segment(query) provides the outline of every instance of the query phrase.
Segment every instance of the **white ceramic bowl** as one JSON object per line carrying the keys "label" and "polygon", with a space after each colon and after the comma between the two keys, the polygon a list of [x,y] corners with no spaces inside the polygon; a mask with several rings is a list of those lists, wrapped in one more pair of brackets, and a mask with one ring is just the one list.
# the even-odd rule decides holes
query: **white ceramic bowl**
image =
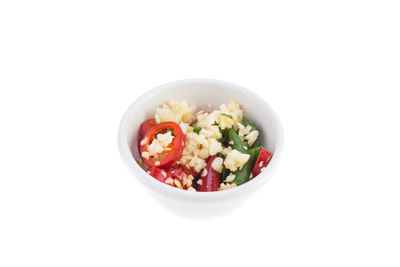
{"label": "white ceramic bowl", "polygon": [[[261,97],[242,87],[228,82],[216,80],[202,79],[190,79],[188,80],[181,80],[165,84],[158,87],[147,92],[136,100],[129,108],[124,115],[120,124],[118,136],[119,147],[122,158],[137,178],[147,186],[159,193],[179,200],[205,203],[227,201],[248,194],[254,190],[261,187],[264,183],[270,179],[272,172],[276,165],[281,153],[283,138],[281,125],[277,116],[270,106]],[[160,182],[149,175],[138,165],[136,161],[139,157],[137,143],[139,127],[143,121],[153,117],[157,106],[169,100],[186,100],[191,103],[204,110],[209,110],[207,104],[213,104],[211,109],[216,108],[223,103],[227,103],[232,100],[237,101],[242,106],[246,117],[255,122],[260,133],[261,144],[268,150],[272,152],[273,156],[269,164],[263,172],[253,179],[242,185],[232,189],[214,192],[193,192],[175,188]]]}

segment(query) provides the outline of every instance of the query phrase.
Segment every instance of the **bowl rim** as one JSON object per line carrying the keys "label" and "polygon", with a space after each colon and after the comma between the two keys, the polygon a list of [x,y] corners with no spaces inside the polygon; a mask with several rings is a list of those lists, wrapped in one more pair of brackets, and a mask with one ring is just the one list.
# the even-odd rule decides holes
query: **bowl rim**
{"label": "bowl rim", "polygon": [[[127,166],[139,180],[155,191],[164,195],[177,199],[189,201],[202,202],[227,200],[248,194],[252,191],[261,187],[261,185],[269,181],[276,167],[281,156],[283,145],[283,129],[280,120],[270,105],[260,96],[248,89],[233,83],[225,81],[213,79],[186,79],[169,82],[158,86],[146,92],[136,99],[129,107],[124,114],[121,120],[118,131],[118,145],[120,154],[122,158]],[[226,190],[211,192],[196,192],[179,189],[165,184],[155,179],[148,179],[152,177],[144,171],[137,163],[131,153],[129,145],[127,144],[125,135],[128,117],[131,112],[145,102],[148,98],[168,89],[175,85],[187,84],[188,83],[209,83],[223,85],[230,88],[228,90],[236,91],[241,93],[245,92],[246,94],[256,98],[269,110],[275,125],[275,148],[274,155],[264,171],[253,179],[239,186]]]}

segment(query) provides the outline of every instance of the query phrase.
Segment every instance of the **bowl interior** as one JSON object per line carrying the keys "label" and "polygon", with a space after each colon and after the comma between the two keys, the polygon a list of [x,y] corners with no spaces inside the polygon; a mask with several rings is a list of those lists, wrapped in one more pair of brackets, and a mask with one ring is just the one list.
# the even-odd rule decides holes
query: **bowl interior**
{"label": "bowl interior", "polygon": [[[216,109],[222,103],[228,104],[232,99],[236,101],[241,105],[244,110],[244,115],[249,119],[255,122],[260,133],[260,140],[263,146],[273,153],[276,151],[277,127],[278,127],[274,113],[266,103],[256,95],[245,89],[239,86],[225,82],[209,80],[185,80],[167,84],[159,87],[151,91],[140,98],[132,105],[125,116],[125,130],[122,137],[125,141],[136,161],[139,159],[138,144],[138,131],[141,124],[146,119],[153,118],[157,106],[170,100],[186,100],[191,104],[195,104],[198,110],[202,109],[206,111]],[[207,105],[212,104],[211,109]]]}

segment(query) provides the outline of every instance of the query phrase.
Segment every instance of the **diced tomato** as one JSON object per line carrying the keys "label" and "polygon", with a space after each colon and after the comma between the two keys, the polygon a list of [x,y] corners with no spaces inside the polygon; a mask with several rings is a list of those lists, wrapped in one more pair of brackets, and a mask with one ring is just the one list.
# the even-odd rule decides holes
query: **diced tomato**
{"label": "diced tomato", "polygon": [[188,168],[183,165],[173,164],[168,170],[172,177],[173,172],[175,173],[175,177],[181,180],[183,185],[183,189],[187,189],[186,190],[191,187],[195,188],[195,184],[193,182],[194,178],[195,178],[200,175],[191,168]]}
{"label": "diced tomato", "polygon": [[150,119],[145,121],[141,124],[140,128],[139,133],[140,138],[143,137],[147,130],[156,125],[156,123],[155,119]]}
{"label": "diced tomato", "polygon": [[187,178],[187,174],[181,170],[179,169],[171,168],[170,167],[167,171],[172,178],[175,179],[179,179],[182,183]]}
{"label": "diced tomato", "polygon": [[161,182],[174,187],[187,189],[189,187],[183,184],[187,181],[187,176],[182,170],[178,169],[170,168],[166,170],[161,169],[153,166],[150,169],[147,173]]}
{"label": "diced tomato", "polygon": [[[186,173],[179,169],[171,168],[170,167],[167,171],[169,176],[173,179],[173,186],[175,187],[187,189],[187,187],[185,183],[187,181],[187,177],[188,177]],[[178,180],[180,182],[178,182],[174,180]]]}
{"label": "diced tomato", "polygon": [[198,175],[199,177],[199,173],[198,173],[192,168],[187,168],[187,167],[183,165],[174,164],[170,167],[177,169],[179,169],[186,173],[187,176],[192,175],[195,179]]}
{"label": "diced tomato", "polygon": [[216,191],[219,187],[221,182],[221,177],[220,173],[219,173],[212,168],[212,163],[216,157],[217,156],[213,156],[208,159],[207,164],[205,170],[206,170],[206,174],[204,176],[200,176],[200,178],[201,184],[198,186],[197,191],[206,192]]}
{"label": "diced tomato", "polygon": [[165,181],[168,177],[169,176],[167,172],[163,170],[153,166],[153,168],[152,166],[148,172],[151,176],[164,183]]}
{"label": "diced tomato", "polygon": [[142,158],[145,163],[149,166],[156,166],[159,168],[166,168],[170,166],[177,161],[181,157],[185,142],[185,137],[180,127],[177,123],[173,122],[163,122],[152,127],[147,130],[141,140],[139,141],[140,145],[140,150],[141,156],[144,152],[148,152],[148,147],[151,143],[157,136],[157,134],[168,131],[171,131],[174,137],[172,143],[168,146],[168,150],[161,153],[155,158],[149,157],[148,159],[143,157]]}
{"label": "diced tomato", "polygon": [[265,168],[269,163],[271,159],[273,154],[264,148],[262,148],[260,152],[256,162],[252,171],[252,173],[253,177],[254,177],[261,173],[263,168]]}

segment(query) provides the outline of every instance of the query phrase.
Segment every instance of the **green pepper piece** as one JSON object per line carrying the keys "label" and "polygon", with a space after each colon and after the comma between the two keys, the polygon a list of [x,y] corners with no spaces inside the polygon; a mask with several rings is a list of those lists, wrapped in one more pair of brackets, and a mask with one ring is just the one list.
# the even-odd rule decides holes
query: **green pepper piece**
{"label": "green pepper piece", "polygon": [[233,182],[238,185],[240,185],[248,181],[250,176],[250,174],[253,169],[257,159],[261,150],[261,147],[257,147],[255,148],[249,149],[250,158],[249,159],[244,165],[241,169],[234,172],[235,178]]}
{"label": "green pepper piece", "polygon": [[[251,131],[256,130],[256,126],[255,123],[249,120],[245,117],[243,117],[241,122],[245,127],[249,126],[251,127]],[[253,148],[256,147],[260,146],[260,142],[258,138],[253,144],[251,147]]]}
{"label": "green pepper piece", "polygon": [[248,150],[244,148],[245,146],[247,147],[245,143],[241,140],[237,133],[232,129],[234,128],[230,128],[228,132],[228,137],[229,141],[233,141],[233,143],[232,148],[237,150],[241,152],[242,153],[249,154]]}
{"label": "green pepper piece", "polygon": [[257,139],[253,144],[251,147],[254,148],[261,146],[259,139]]}
{"label": "green pepper piece", "polygon": [[251,165],[252,169],[251,167],[252,170],[257,160],[259,155],[262,148],[263,147],[259,146],[257,147],[256,147],[249,149],[250,157]]}
{"label": "green pepper piece", "polygon": [[230,170],[226,168],[224,164],[223,163],[223,168],[221,174],[221,181],[224,181],[229,174],[230,172]]}
{"label": "green pepper piece", "polygon": [[252,131],[255,130],[256,130],[256,126],[255,123],[249,120],[245,117],[243,116],[241,123],[241,124],[245,126],[245,127],[249,125],[250,126]]}
{"label": "green pepper piece", "polygon": [[225,130],[220,130],[222,134],[221,135],[220,141],[223,145],[225,147],[229,146],[228,131],[228,129],[223,129]]}
{"label": "green pepper piece", "polygon": [[197,133],[198,134],[199,134],[202,128],[197,126],[197,122],[196,122],[192,124],[193,130],[193,132]]}

